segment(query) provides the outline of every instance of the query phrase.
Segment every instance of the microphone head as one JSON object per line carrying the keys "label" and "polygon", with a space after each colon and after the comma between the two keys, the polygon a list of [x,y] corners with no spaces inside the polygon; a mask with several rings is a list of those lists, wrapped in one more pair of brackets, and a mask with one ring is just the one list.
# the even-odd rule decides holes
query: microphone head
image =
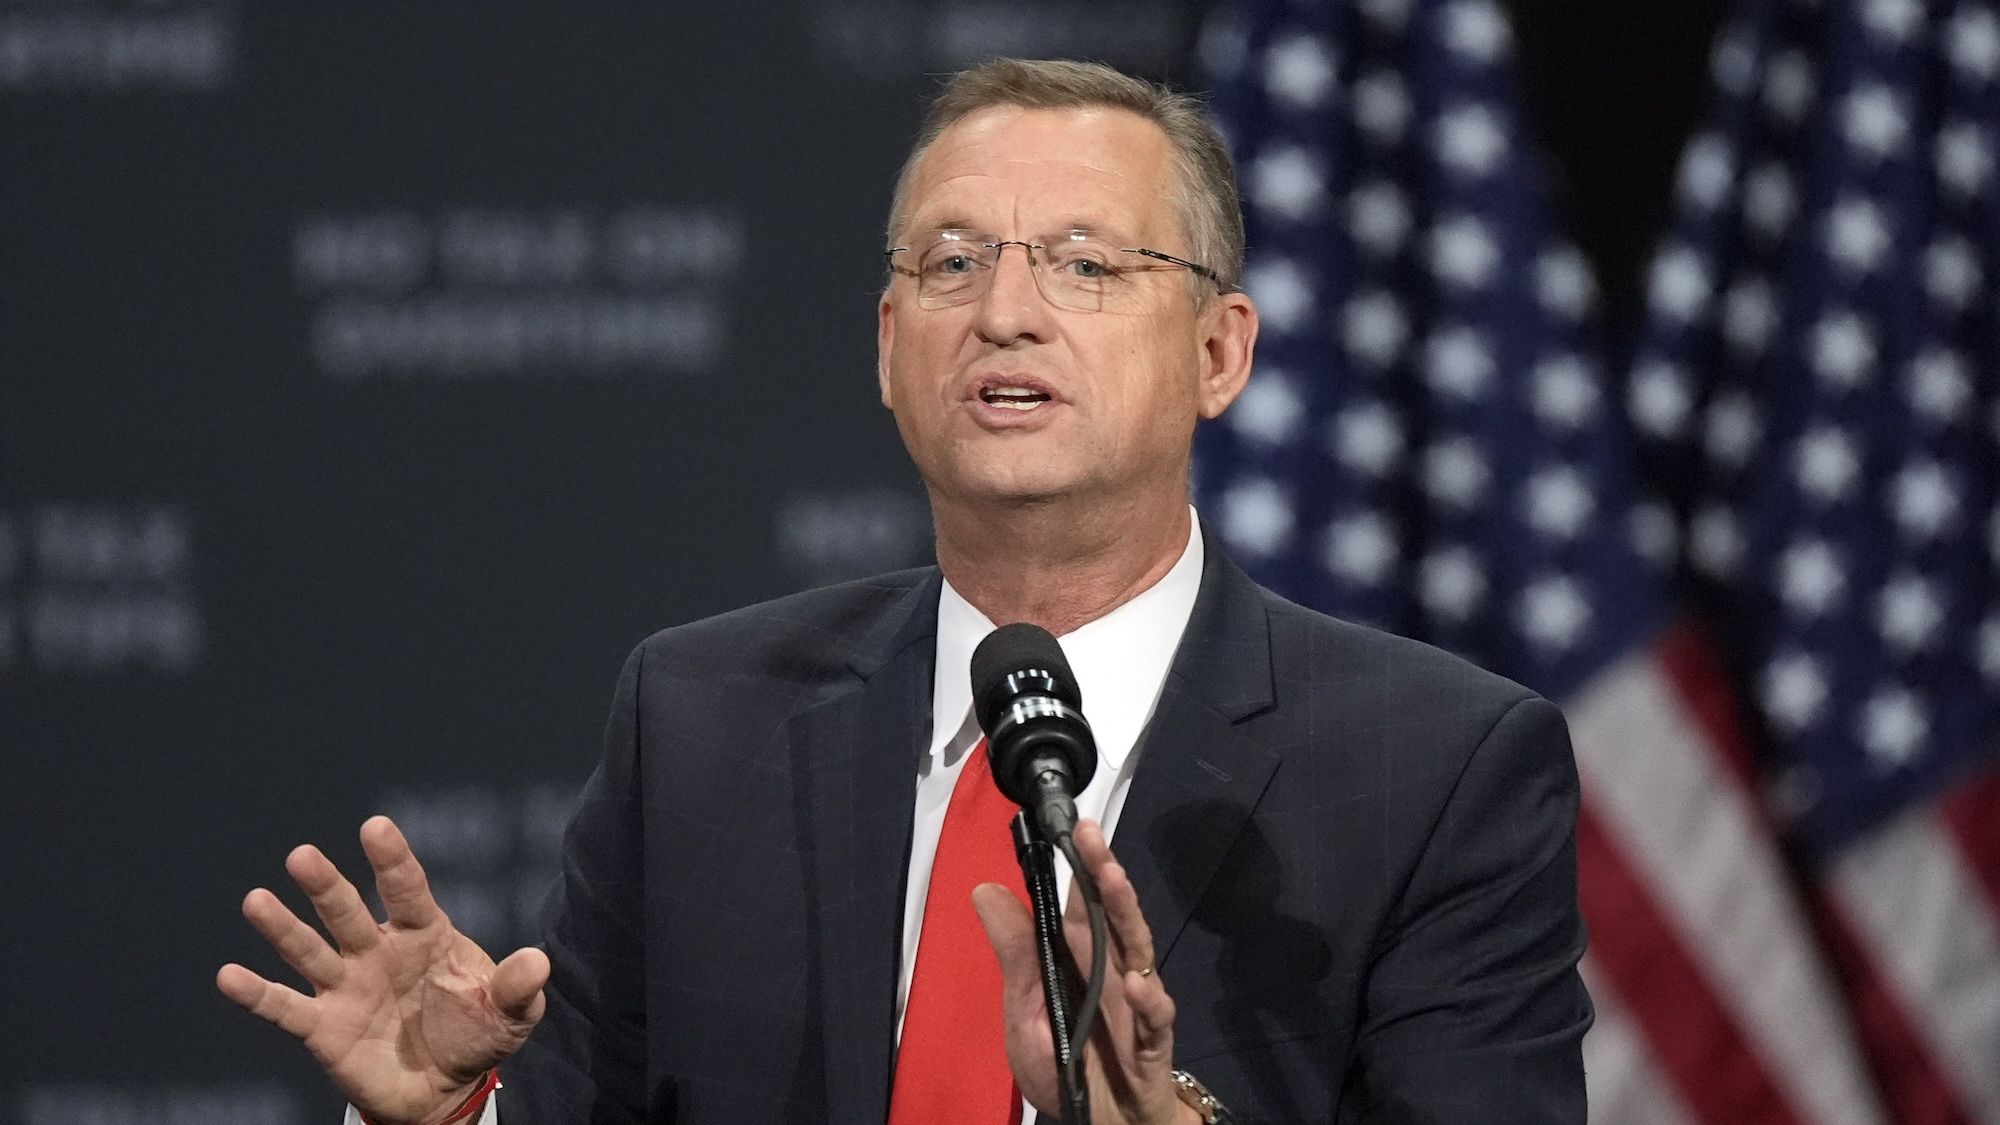
{"label": "microphone head", "polygon": [[1080,709],[1081,697],[1075,678],[1055,637],[1046,630],[1032,623],[1016,623],[997,628],[978,645],[970,661],[970,676],[975,716],[981,730],[990,736],[1009,702],[1022,694],[1048,694]]}

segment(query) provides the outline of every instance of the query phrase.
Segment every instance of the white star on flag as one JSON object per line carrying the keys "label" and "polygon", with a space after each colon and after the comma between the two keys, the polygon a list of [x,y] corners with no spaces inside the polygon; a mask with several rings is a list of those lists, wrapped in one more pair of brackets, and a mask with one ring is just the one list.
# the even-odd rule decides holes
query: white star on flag
{"label": "white star on flag", "polygon": [[1704,573],[1717,578],[1729,578],[1737,572],[1746,549],[1738,517],[1726,506],[1711,504],[1703,507],[1690,522],[1689,534],[1691,558]]}
{"label": "white star on flag", "polygon": [[1854,442],[1846,432],[1831,426],[1822,426],[1811,431],[1799,441],[1795,461],[1796,484],[1803,493],[1828,503],[1844,500],[1851,495],[1859,478],[1860,460]]}
{"label": "white star on flag", "polygon": [[1427,609],[1451,620],[1461,622],[1470,618],[1481,606],[1488,591],[1485,571],[1469,550],[1461,545],[1430,553],[1419,566],[1418,595]]}
{"label": "white star on flag", "polygon": [[1239,549],[1267,556],[1275,553],[1289,542],[1295,522],[1290,502],[1277,485],[1267,479],[1248,479],[1231,488],[1222,498],[1221,524],[1225,537]]}
{"label": "white star on flag", "polygon": [[1988,680],[2000,682],[2000,618],[1990,618],[1982,622],[1979,630],[1978,641],[1979,663],[1982,674]]}
{"label": "white star on flag", "polygon": [[1746,182],[1743,206],[1745,217],[1752,231],[1768,241],[1776,239],[1788,226],[1796,212],[1796,195],[1789,173],[1777,165],[1763,165],[1751,173]]}
{"label": "white star on flag", "polygon": [[1907,41],[1922,25],[1924,17],[1922,6],[1915,0],[1868,0],[1863,9],[1864,24],[1869,31],[1897,44]]}
{"label": "white star on flag", "polygon": [[1400,462],[1405,446],[1403,432],[1395,414],[1380,402],[1363,402],[1344,410],[1334,421],[1330,438],[1330,452],[1344,464],[1376,478],[1385,475]]}
{"label": "white star on flag", "polygon": [[1872,374],[1877,352],[1873,334],[1857,314],[1845,310],[1828,313],[1813,329],[1810,363],[1822,379],[1838,388],[1854,389]]}
{"label": "white star on flag", "polygon": [[1892,481],[1890,491],[1890,508],[1892,516],[1907,537],[1924,541],[1935,539],[1950,527],[1959,510],[1959,490],[1950,472],[1935,461],[1920,458],[1903,467]]}
{"label": "white star on flag", "polygon": [[1454,0],[1445,7],[1443,14],[1444,41],[1451,50],[1483,63],[1497,62],[1509,46],[1510,33],[1505,20],[1491,0]]}
{"label": "white star on flag", "polygon": [[1536,285],[1538,301],[1545,307],[1572,320],[1579,320],[1590,312],[1596,295],[1596,286],[1588,266],[1574,249],[1564,246],[1545,252],[1536,261]]}
{"label": "white star on flag", "polygon": [[1362,512],[1334,522],[1327,531],[1325,546],[1325,566],[1334,575],[1368,586],[1379,584],[1399,558],[1399,547],[1393,530],[1378,513]]}
{"label": "white star on flag", "polygon": [[1435,499],[1462,509],[1469,508],[1480,500],[1490,483],[1490,471],[1484,459],[1471,443],[1462,438],[1452,438],[1427,450],[1423,460],[1423,481],[1427,492]]}
{"label": "white star on flag", "polygon": [[1774,295],[1769,280],[1756,276],[1746,276],[1731,286],[1723,301],[1723,333],[1731,347],[1740,355],[1754,357],[1763,351],[1777,322],[1778,312]]}
{"label": "white star on flag", "polygon": [[1891,688],[1877,692],[1867,703],[1862,720],[1861,741],[1877,765],[1884,769],[1897,769],[1909,762],[1928,733],[1928,724],[1914,696],[1905,689]]}
{"label": "white star on flag", "polygon": [[1962,357],[1941,348],[1931,348],[1911,361],[1908,395],[1913,414],[1918,419],[1940,426],[1952,424],[1964,418],[1973,398],[1973,386]]}
{"label": "white star on flag", "polygon": [[1906,142],[1909,131],[1908,114],[1901,97],[1884,85],[1871,84],[1849,94],[1842,106],[1844,134],[1850,145],[1865,155],[1881,160],[1895,153]]}
{"label": "white star on flag", "polygon": [[1275,332],[1282,333],[1292,331],[1302,326],[1313,305],[1313,288],[1303,269],[1293,261],[1279,258],[1268,258],[1246,268],[1244,279],[1245,287],[1257,305],[1262,322]]}
{"label": "white star on flag", "polygon": [[1629,391],[1629,411],[1634,421],[1644,432],[1657,438],[1666,439],[1678,436],[1686,426],[1693,403],[1685,374],[1671,364],[1658,360],[1645,363],[1632,376]]}
{"label": "white star on flag", "polygon": [[1596,419],[1600,398],[1599,386],[1581,359],[1575,355],[1565,354],[1543,360],[1534,370],[1532,405],[1536,414],[1545,421],[1573,430],[1582,428]]}
{"label": "white star on flag", "polygon": [[1276,42],[1269,48],[1265,62],[1266,88],[1273,97],[1294,110],[1305,111],[1320,108],[1331,94],[1335,78],[1335,64],[1325,45],[1315,38],[1303,35],[1293,35]]}
{"label": "white star on flag", "polygon": [[1588,485],[1576,470],[1569,466],[1555,466],[1542,469],[1528,479],[1526,486],[1526,519],[1537,531],[1562,539],[1575,539],[1594,514],[1596,506]]}
{"label": "white star on flag", "polygon": [[1905,573],[1889,581],[1880,592],[1877,608],[1877,626],[1888,647],[1906,655],[1930,646],[1945,616],[1931,582],[1916,574]]}
{"label": "white star on flag", "polygon": [[1795,734],[1816,722],[1822,712],[1828,696],[1825,674],[1818,661],[1805,653],[1793,652],[1774,658],[1766,668],[1762,688],[1762,702],[1767,713],[1789,733]]}
{"label": "white star on flag", "polygon": [[1866,198],[1848,198],[1840,201],[1829,211],[1826,222],[1826,242],[1830,257],[1841,267],[1857,273],[1866,273],[1875,269],[1890,246],[1891,237],[1878,206]]}
{"label": "white star on flag", "polygon": [[1947,52],[1953,65],[1978,81],[1991,81],[2000,75],[2000,20],[1992,11],[1970,6],[1955,17],[1944,37]]}
{"label": "white star on flag", "polygon": [[1506,133],[1490,108],[1478,102],[1452,108],[1440,116],[1437,127],[1437,153],[1448,167],[1469,176],[1478,177],[1490,174],[1498,165],[1507,145]]}
{"label": "white star on flag", "polygon": [[1496,367],[1487,342],[1477,330],[1466,326],[1454,326],[1440,332],[1427,341],[1425,371],[1427,381],[1436,390],[1462,400],[1477,399],[1485,393],[1495,373]]}
{"label": "white star on flag", "polygon": [[1316,217],[1325,207],[1325,179],[1309,156],[1297,146],[1283,146],[1260,155],[1250,168],[1250,194],[1254,205],[1293,221],[1304,221]]}
{"label": "white star on flag", "polygon": [[1689,248],[1676,246],[1665,250],[1655,262],[1651,278],[1652,303],[1655,311],[1681,321],[1693,320],[1704,311],[1711,295],[1711,283],[1708,271],[1697,254]]}
{"label": "white star on flag", "polygon": [[1746,466],[1757,449],[1761,431],[1757,410],[1749,396],[1739,391],[1731,391],[1717,398],[1708,408],[1704,438],[1704,450],[1712,461],[1732,469],[1740,469]]}
{"label": "white star on flag", "polygon": [[1350,300],[1342,312],[1342,339],[1348,351],[1375,368],[1385,368],[1396,361],[1409,339],[1408,318],[1397,300],[1387,291],[1375,290],[1358,295]]}
{"label": "white star on flag", "polygon": [[1402,246],[1412,226],[1411,210],[1400,192],[1388,183],[1376,182],[1362,186],[1353,192],[1349,201],[1349,219],[1352,233],[1359,243],[1376,254],[1385,257],[1396,253]]}
{"label": "white star on flag", "polygon": [[1816,86],[1811,66],[1802,53],[1790,49],[1774,60],[1767,70],[1763,95],[1767,111],[1782,122],[1795,124],[1802,118],[1814,95]]}
{"label": "white star on flag", "polygon": [[1574,579],[1565,574],[1539,580],[1525,589],[1519,607],[1519,625],[1525,637],[1539,646],[1556,650],[1566,650],[1576,645],[1591,622],[1593,609]]}
{"label": "white star on flag", "polygon": [[1688,146],[1683,157],[1677,187],[1682,199],[1691,205],[1705,209],[1713,209],[1722,201],[1733,183],[1734,173],[1733,157],[1720,137],[1709,134],[1697,138]]}
{"label": "white star on flag", "polygon": [[1352,93],[1357,123],[1378,143],[1388,145],[1401,140],[1406,134],[1413,110],[1403,80],[1391,72],[1375,71],[1357,80]]}
{"label": "white star on flag", "polygon": [[1949,237],[1934,242],[1926,251],[1923,266],[1924,281],[1927,291],[1940,302],[1955,310],[1967,307],[1982,284],[1982,271],[1976,256],[1967,242],[1961,238]]}
{"label": "white star on flag", "polygon": [[1822,540],[1807,540],[1789,546],[1777,559],[1780,597],[1796,613],[1807,618],[1823,618],[1838,602],[1845,590],[1847,581],[1845,568],[1834,549]]}
{"label": "white star on flag", "polygon": [[1290,440],[1305,419],[1305,408],[1289,379],[1282,371],[1263,368],[1257,371],[1225,418],[1240,433],[1259,444],[1276,445]]}
{"label": "white star on flag", "polygon": [[1442,221],[1433,229],[1431,239],[1431,260],[1433,270],[1441,279],[1468,289],[1476,289],[1485,286],[1500,263],[1500,251],[1491,234],[1479,220],[1469,215],[1456,215]]}
{"label": "white star on flag", "polygon": [[1936,163],[1939,180],[1960,197],[1973,197],[1984,191],[1994,174],[1995,160],[1993,139],[1986,132],[1970,122],[1956,122],[1941,128],[1936,141]]}

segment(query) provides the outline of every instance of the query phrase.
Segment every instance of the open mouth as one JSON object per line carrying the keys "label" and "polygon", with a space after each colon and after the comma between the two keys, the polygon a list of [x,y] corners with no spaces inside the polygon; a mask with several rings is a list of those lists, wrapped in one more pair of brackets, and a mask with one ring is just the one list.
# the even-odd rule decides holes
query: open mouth
{"label": "open mouth", "polygon": [[1051,395],[1028,388],[1001,386],[984,389],[980,393],[980,398],[985,403],[1006,408],[1025,411],[1034,409],[1042,403],[1050,401]]}

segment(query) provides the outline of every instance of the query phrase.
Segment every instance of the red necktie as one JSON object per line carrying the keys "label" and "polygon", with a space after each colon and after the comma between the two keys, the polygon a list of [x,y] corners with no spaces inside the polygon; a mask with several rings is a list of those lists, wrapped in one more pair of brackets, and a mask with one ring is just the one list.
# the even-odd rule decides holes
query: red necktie
{"label": "red necktie", "polygon": [[888,1125],[1018,1125],[1022,1105],[1006,1058],[1000,969],[971,903],[972,888],[990,881],[1006,886],[1025,902],[1024,883],[1013,850],[1009,823],[1017,809],[991,782],[984,739],[964,763],[947,808],[930,877],[914,971],[905,1012]]}

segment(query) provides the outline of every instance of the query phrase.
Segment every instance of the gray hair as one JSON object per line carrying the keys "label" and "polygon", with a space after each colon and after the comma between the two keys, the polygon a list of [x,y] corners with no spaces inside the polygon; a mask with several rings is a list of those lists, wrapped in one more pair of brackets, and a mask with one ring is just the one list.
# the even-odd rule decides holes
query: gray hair
{"label": "gray hair", "polygon": [[[907,196],[918,164],[938,137],[955,123],[980,110],[1004,105],[1031,109],[1114,108],[1134,113],[1161,128],[1173,147],[1174,204],[1193,259],[1215,271],[1231,290],[1241,284],[1245,237],[1233,163],[1222,137],[1208,120],[1199,99],[1120,72],[1103,64],[1062,60],[1030,60],[1002,58],[956,73],[930,104],[911,151],[898,174],[891,207],[888,234],[892,242],[906,217]],[[1206,293],[1207,281],[1197,278]]]}

